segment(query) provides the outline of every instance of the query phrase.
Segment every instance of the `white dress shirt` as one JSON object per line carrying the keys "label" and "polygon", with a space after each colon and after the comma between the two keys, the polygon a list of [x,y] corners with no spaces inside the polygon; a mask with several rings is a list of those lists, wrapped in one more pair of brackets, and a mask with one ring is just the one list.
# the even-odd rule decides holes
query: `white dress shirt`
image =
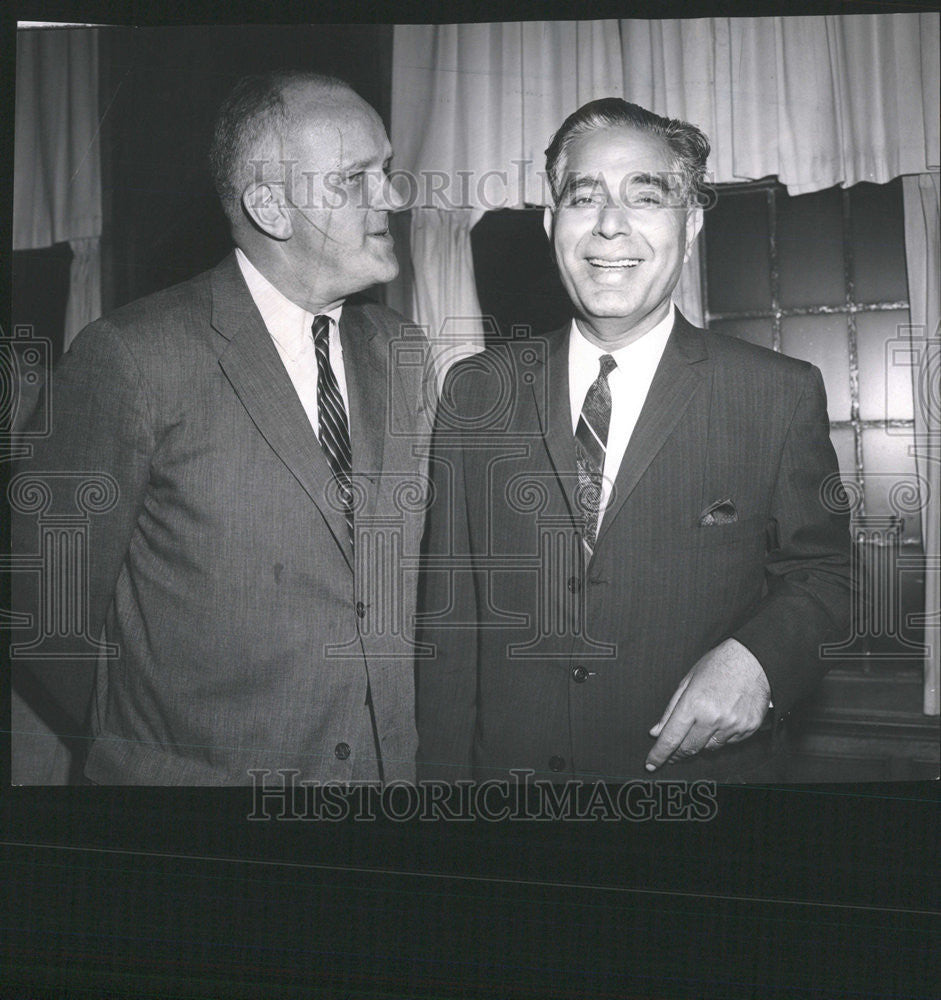
{"label": "white dress shirt", "polygon": [[[319,421],[317,401],[317,362],[312,333],[312,325],[315,317],[288,299],[257,270],[240,249],[236,249],[236,258],[251,295],[271,336],[315,434],[319,437]],[[329,345],[329,358],[348,416],[349,406],[344,365],[338,326],[343,305],[323,314],[330,318]]]}
{"label": "white dress shirt", "polygon": [[599,374],[599,358],[610,353],[617,365],[608,376],[612,404],[603,474],[598,523],[602,521],[620,465],[642,409],[674,323],[675,309],[671,301],[667,316],[648,332],[630,344],[613,351],[607,351],[594,345],[585,338],[573,319],[570,332],[568,363],[572,428],[574,435],[588,390]]}

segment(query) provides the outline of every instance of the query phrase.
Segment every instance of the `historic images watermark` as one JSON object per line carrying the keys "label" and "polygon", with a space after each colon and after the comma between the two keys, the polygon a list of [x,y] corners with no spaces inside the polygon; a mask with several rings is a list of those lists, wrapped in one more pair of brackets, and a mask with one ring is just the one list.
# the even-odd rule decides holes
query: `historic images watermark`
{"label": "historic images watermark", "polygon": [[373,822],[378,820],[463,823],[517,821],[622,822],[708,822],[716,817],[718,809],[715,781],[632,781],[620,783],[549,782],[535,779],[533,770],[512,770],[508,780],[407,783],[394,781],[382,787],[375,785],[350,786],[301,780],[296,769],[252,769],[252,809],[246,818],[251,821]]}
{"label": "historic images watermark", "polygon": [[258,159],[251,161],[253,183],[281,187],[289,203],[302,210],[321,211],[352,207],[366,210],[380,201],[390,201],[397,211],[426,208],[448,211],[472,207],[488,211],[532,205],[568,204],[565,194],[576,186],[582,191],[590,183],[592,201],[636,209],[713,207],[718,199],[709,174],[694,191],[683,172],[626,173],[614,189],[602,175],[591,176],[562,173],[554,190],[552,178],[529,159],[511,160],[506,169],[444,171],[433,169],[414,171],[392,168],[368,170],[357,167],[351,171],[333,170],[324,172],[305,169],[299,161],[287,159]]}

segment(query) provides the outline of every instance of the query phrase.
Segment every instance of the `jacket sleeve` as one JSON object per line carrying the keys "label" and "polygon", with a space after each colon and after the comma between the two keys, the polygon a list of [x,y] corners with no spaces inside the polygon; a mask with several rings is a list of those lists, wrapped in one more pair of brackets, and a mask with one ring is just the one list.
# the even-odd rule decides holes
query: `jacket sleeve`
{"label": "jacket sleeve", "polygon": [[773,492],[771,516],[776,524],[777,544],[769,553],[766,566],[768,592],[751,618],[733,634],[760,662],[770,683],[775,714],[782,716],[822,677],[829,665],[820,655],[822,644],[844,640],[848,636],[852,590],[848,514],[833,501],[840,491],[831,489],[839,466],[830,440],[825,391],[819,370],[811,368],[788,429]]}
{"label": "jacket sleeve", "polygon": [[[14,632],[11,659],[14,672],[34,692],[37,686],[77,732],[83,727],[94,681],[96,643],[99,639],[147,484],[153,443],[152,422],[139,371],[122,338],[107,321],[99,321],[84,330],[58,364],[45,405],[50,415],[51,434],[31,444],[31,453],[16,470],[10,484],[12,550],[16,558],[32,557],[35,571],[14,573],[11,601],[24,626]],[[66,558],[57,558],[48,534],[43,542],[41,525],[54,523],[69,524],[88,540],[71,547],[59,536]],[[84,561],[84,573],[74,572]]]}
{"label": "jacket sleeve", "polygon": [[471,563],[471,535],[465,486],[465,454],[462,448],[451,383],[447,379],[440,398],[431,451],[429,475],[434,489],[422,548],[424,569],[420,575],[418,605],[419,615],[418,639],[425,652],[419,654],[417,676],[418,779],[453,781],[472,778],[472,751],[476,719],[478,603]]}

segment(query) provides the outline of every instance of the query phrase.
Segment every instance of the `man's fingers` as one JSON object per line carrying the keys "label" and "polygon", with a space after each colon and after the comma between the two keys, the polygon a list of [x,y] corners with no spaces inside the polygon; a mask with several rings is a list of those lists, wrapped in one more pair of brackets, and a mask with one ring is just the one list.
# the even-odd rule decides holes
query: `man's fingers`
{"label": "man's fingers", "polygon": [[680,744],[670,758],[669,763],[675,763],[689,758],[707,749],[717,749],[719,744],[712,742],[714,737],[724,742],[722,732],[717,730],[714,724],[701,724],[697,723],[690,728]]}
{"label": "man's fingers", "polygon": [[656,742],[647,757],[645,766],[648,771],[655,770],[672,757],[683,743],[695,721],[678,714],[671,714],[670,718],[662,728]]}
{"label": "man's fingers", "polygon": [[680,682],[665,709],[659,721],[649,730],[649,734],[654,737],[659,737],[668,719],[670,718],[677,703],[684,693],[689,683],[691,673],[687,673]]}
{"label": "man's fingers", "polygon": [[749,651],[734,640],[728,640],[700,658],[679,684],[661,718],[648,732],[657,740],[646,760],[647,771],[655,770],[667,761],[678,761],[692,756],[705,749],[714,751],[729,743],[736,743],[752,735],[760,725],[768,703],[770,687],[759,663]]}
{"label": "man's fingers", "polygon": [[721,748],[726,742],[733,742],[735,738],[731,737],[726,738],[721,733],[717,731],[710,736],[703,748],[705,750],[713,750]]}

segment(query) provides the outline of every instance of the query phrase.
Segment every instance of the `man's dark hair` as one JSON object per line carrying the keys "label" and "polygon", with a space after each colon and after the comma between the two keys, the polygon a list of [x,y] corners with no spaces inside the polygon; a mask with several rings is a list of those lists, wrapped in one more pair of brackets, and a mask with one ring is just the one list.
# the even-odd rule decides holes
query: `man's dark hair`
{"label": "man's dark hair", "polygon": [[240,215],[240,200],[244,186],[250,178],[250,162],[264,146],[269,134],[288,131],[292,125],[284,95],[285,90],[292,85],[307,84],[321,86],[327,91],[338,88],[352,90],[348,83],[336,77],[305,71],[284,70],[245,77],[239,80],[218,111],[209,152],[209,163],[214,185],[227,215],[233,220]]}
{"label": "man's dark hair", "polygon": [[620,127],[630,127],[662,138],[670,149],[674,160],[673,171],[681,182],[680,194],[686,203],[693,204],[703,192],[706,163],[710,149],[709,139],[698,127],[684,121],[662,117],[642,107],[619,98],[603,98],[585,104],[568,117],[552,138],[546,151],[548,175],[555,205],[559,204],[566,187],[566,165],[569,146],[577,139],[596,130]]}

